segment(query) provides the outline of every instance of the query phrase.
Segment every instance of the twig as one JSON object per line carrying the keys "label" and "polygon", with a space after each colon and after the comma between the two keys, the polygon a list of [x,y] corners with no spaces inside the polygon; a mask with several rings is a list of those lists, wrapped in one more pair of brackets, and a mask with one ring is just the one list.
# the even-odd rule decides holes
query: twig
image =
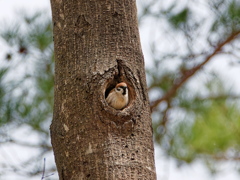
{"label": "twig", "polygon": [[224,161],[222,160],[227,161],[239,161],[240,160],[240,156],[239,155],[233,156],[227,156],[227,152],[226,154],[216,155],[211,155],[212,158],[219,161]]}
{"label": "twig", "polygon": [[171,106],[171,105],[170,101],[167,101],[167,106],[163,113],[163,116],[161,124],[166,130],[166,125],[168,121],[168,111],[170,110]]}
{"label": "twig", "polygon": [[46,159],[44,157],[44,162],[42,174],[41,180],[42,180],[53,175],[55,174],[53,173],[45,176],[45,167]]}
{"label": "twig", "polygon": [[195,100],[199,101],[208,100],[218,100],[231,99],[235,100],[236,99],[240,99],[240,95],[231,95],[225,94],[221,94],[219,95],[215,95],[211,96],[201,97],[200,96],[195,98]]}
{"label": "twig", "polygon": [[[22,146],[36,148],[43,148],[49,150],[49,151],[52,150],[52,147],[46,144],[40,144],[42,143],[38,144],[33,144],[17,140],[12,138],[8,138],[8,139],[4,141],[0,141],[0,145],[2,143],[12,143]],[[2,134],[5,136],[8,136],[4,134]]]}
{"label": "twig", "polygon": [[44,158],[43,170],[41,180],[43,180],[45,177],[45,165],[46,159]]}
{"label": "twig", "polygon": [[161,102],[172,98],[176,93],[179,88],[191,77],[197,72],[206,64],[218,53],[221,51],[224,46],[234,40],[240,33],[240,31],[237,31],[232,34],[224,41],[223,42],[218,44],[218,45],[212,53],[206,57],[206,58],[203,62],[189,70],[184,71],[181,78],[177,81],[175,81],[175,82],[171,88],[164,96],[159,99],[155,100],[151,105],[151,110],[153,111]]}

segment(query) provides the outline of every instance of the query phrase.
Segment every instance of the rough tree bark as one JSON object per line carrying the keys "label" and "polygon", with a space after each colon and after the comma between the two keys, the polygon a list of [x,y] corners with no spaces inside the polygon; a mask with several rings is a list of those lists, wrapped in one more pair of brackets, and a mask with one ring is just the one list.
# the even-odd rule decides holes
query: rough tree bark
{"label": "rough tree bark", "polygon": [[[144,61],[140,44],[137,19],[135,0],[77,0],[73,1],[55,0],[51,0],[54,30],[54,43],[56,64],[55,71],[55,92],[54,115],[51,127],[51,137],[55,158],[60,180],[102,179],[156,179],[154,160],[154,150],[152,138],[152,131],[149,102],[147,93],[144,66]],[[128,84],[130,93],[130,101],[127,107],[122,110],[116,110],[107,105],[105,99],[108,93],[120,81],[124,81]]]}

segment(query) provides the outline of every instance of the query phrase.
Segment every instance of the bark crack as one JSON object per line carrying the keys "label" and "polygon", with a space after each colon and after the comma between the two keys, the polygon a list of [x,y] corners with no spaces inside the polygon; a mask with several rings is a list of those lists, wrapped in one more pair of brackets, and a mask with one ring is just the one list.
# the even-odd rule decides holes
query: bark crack
{"label": "bark crack", "polygon": [[123,60],[118,59],[116,60],[117,62],[118,75],[119,81],[123,81],[125,73],[124,72],[124,64]]}

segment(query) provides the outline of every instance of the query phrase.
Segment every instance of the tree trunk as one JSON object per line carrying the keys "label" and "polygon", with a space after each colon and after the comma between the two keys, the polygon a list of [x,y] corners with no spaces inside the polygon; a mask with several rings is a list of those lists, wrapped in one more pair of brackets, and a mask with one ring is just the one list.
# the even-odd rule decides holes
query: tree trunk
{"label": "tree trunk", "polygon": [[[52,0],[51,3],[53,17],[56,67],[55,68],[55,92],[54,115],[51,127],[51,137],[55,158],[60,180],[71,180],[90,179],[95,180],[114,179],[127,179],[156,179],[154,160],[154,150],[152,138],[152,130],[149,103],[147,92],[143,57],[140,42],[138,29],[136,5],[134,0],[78,0],[74,1]],[[123,81],[128,84],[130,96],[130,101],[127,107],[122,110],[115,110],[107,104],[105,99],[109,91],[118,83]]]}

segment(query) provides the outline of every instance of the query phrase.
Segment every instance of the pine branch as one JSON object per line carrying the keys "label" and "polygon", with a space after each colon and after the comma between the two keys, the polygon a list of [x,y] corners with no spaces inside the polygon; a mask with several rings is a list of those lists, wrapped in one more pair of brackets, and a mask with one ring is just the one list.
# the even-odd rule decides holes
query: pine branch
{"label": "pine branch", "polygon": [[49,150],[49,151],[52,150],[52,147],[46,144],[41,143],[37,144],[33,144],[17,140],[16,140],[12,138],[10,139],[9,139],[6,141],[4,141],[0,142],[0,144],[3,143],[13,143],[21,146],[35,148],[43,148]]}
{"label": "pine branch", "polygon": [[239,154],[231,156],[228,156],[227,153],[226,154],[214,155],[211,156],[211,158],[215,159],[213,160],[222,161],[240,161],[240,157]]}
{"label": "pine branch", "polygon": [[203,62],[189,70],[186,70],[186,71],[182,73],[182,77],[179,80],[175,81],[173,85],[167,93],[162,97],[158,99],[151,103],[151,110],[154,111],[157,106],[163,101],[166,101],[174,97],[178,89],[189,79],[197,72],[206,64],[216,55],[220,52],[224,46],[230,43],[237,38],[240,33],[240,31],[235,31],[237,32],[232,33],[226,40],[218,44],[213,52],[207,56]]}
{"label": "pine branch", "polygon": [[215,95],[203,97],[197,97],[194,99],[198,101],[209,100],[220,100],[231,99],[235,100],[233,99],[240,99],[240,95],[230,94],[222,94],[218,95]]}

